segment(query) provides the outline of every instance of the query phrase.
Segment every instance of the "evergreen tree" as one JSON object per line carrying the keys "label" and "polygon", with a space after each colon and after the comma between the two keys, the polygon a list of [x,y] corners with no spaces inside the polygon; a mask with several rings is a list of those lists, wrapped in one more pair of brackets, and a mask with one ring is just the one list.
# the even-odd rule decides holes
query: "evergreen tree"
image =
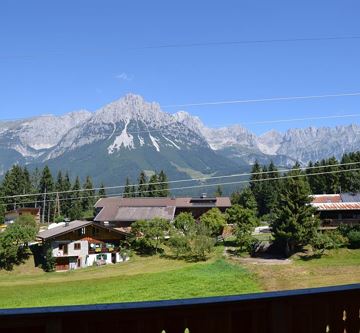
{"label": "evergreen tree", "polygon": [[262,184],[264,195],[264,213],[267,214],[271,214],[274,210],[278,201],[278,195],[280,188],[280,181],[281,180],[275,179],[280,177],[279,173],[273,162],[271,161],[268,168],[267,179],[270,179],[268,180],[263,182],[263,186]]}
{"label": "evergreen tree", "polygon": [[250,209],[251,210],[257,215],[257,203],[255,199],[254,195],[249,187],[245,187],[240,193],[239,191],[232,193],[231,198],[231,202],[233,205],[237,204],[241,206],[246,209]]}
{"label": "evergreen tree", "polygon": [[71,207],[69,211],[69,216],[71,220],[77,220],[82,218],[83,214],[82,207],[82,203],[80,198],[81,194],[80,190],[81,186],[79,177],[76,177],[74,184],[72,188],[72,194]]}
{"label": "evergreen tree", "polygon": [[[280,190],[278,203],[275,210],[275,218],[272,224],[272,230],[275,242],[286,255],[290,255],[296,251],[299,248],[310,243],[310,242],[317,230],[318,224],[318,220],[314,216],[316,209],[311,206],[310,187],[305,177],[295,177],[293,178],[288,178],[283,180],[283,185]],[[300,175],[302,172],[293,170],[287,176],[293,176]],[[298,166],[293,167],[297,168]]]}
{"label": "evergreen tree", "polygon": [[170,192],[169,191],[168,179],[167,176],[163,170],[161,170],[158,176],[159,186],[158,197],[165,197],[169,196]]}
{"label": "evergreen tree", "polygon": [[151,176],[149,182],[148,191],[149,191],[147,196],[152,197],[158,197],[159,195],[159,186],[161,185],[157,183],[159,182],[158,177],[156,173],[155,174]]}
{"label": "evergreen tree", "polygon": [[148,196],[148,192],[147,178],[144,171],[141,171],[141,172],[138,179],[138,186],[137,190],[138,194],[137,196],[142,197],[146,197]]}
{"label": "evergreen tree", "polygon": [[90,176],[87,176],[83,187],[84,191],[80,193],[83,198],[82,201],[82,207],[83,211],[92,211],[94,207],[95,201],[95,191],[94,189],[92,180]]}
{"label": "evergreen tree", "polygon": [[106,194],[105,185],[102,183],[101,182],[100,188],[98,194],[100,198],[106,198]]}
{"label": "evergreen tree", "polygon": [[128,177],[127,176],[126,181],[123,193],[123,197],[126,198],[130,197],[131,189],[130,181]]}
{"label": "evergreen tree", "polygon": [[4,193],[1,185],[0,190],[0,224],[3,224],[4,223],[6,207],[5,204],[4,199],[1,198],[2,197],[4,196]]}
{"label": "evergreen tree", "polygon": [[62,193],[61,198],[63,199],[61,203],[61,212],[64,217],[69,217],[69,214],[72,203],[70,199],[72,196],[71,189],[72,185],[70,179],[69,173],[67,171],[63,177],[61,188],[64,193]]}
{"label": "evergreen tree", "polygon": [[39,185],[39,193],[43,193],[38,199],[42,214],[42,221],[45,222],[50,222],[50,218],[52,215],[52,213],[54,205],[51,200],[53,200],[55,196],[51,194],[47,194],[54,191],[54,183],[52,175],[50,169],[46,166],[45,166],[42,172],[42,173]]}
{"label": "evergreen tree", "polygon": [[256,160],[251,171],[250,184],[250,188],[254,196],[257,203],[258,210],[260,215],[262,215],[264,211],[264,200],[263,193],[262,188],[263,190],[262,183],[263,175],[261,174],[263,170],[259,163]]}
{"label": "evergreen tree", "polygon": [[130,188],[130,197],[137,197],[138,195],[136,188],[135,184],[134,186],[133,184]]}
{"label": "evergreen tree", "polygon": [[218,185],[214,194],[216,198],[217,197],[221,197],[223,193],[222,189],[220,185]]}
{"label": "evergreen tree", "polygon": [[[360,192],[360,170],[348,172],[342,172],[340,175],[340,184],[342,192]],[[359,168],[360,162],[360,152],[355,152],[357,153],[352,153],[344,154],[341,160],[341,164],[359,162],[359,164],[345,165],[341,166],[341,170],[347,170],[352,169]]]}

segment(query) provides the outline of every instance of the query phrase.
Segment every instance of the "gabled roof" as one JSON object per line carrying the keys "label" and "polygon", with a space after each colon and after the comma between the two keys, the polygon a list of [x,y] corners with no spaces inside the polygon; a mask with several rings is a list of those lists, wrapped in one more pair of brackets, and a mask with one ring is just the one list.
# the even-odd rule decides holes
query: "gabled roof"
{"label": "gabled roof", "polygon": [[117,212],[115,219],[117,221],[129,221],[146,220],[150,220],[154,218],[162,218],[168,220],[173,220],[175,213],[175,207],[120,207]]}
{"label": "gabled roof", "polygon": [[321,195],[312,195],[313,201],[312,199],[312,203],[337,203],[342,201],[341,198],[340,194],[323,194]]}
{"label": "gabled roof", "polygon": [[71,222],[60,225],[62,226],[52,228],[41,232],[37,235],[37,237],[45,240],[51,238],[59,236],[67,233],[87,226],[92,224],[92,222],[90,221],[84,221],[76,220]]}
{"label": "gabled roof", "polygon": [[342,193],[340,194],[332,194],[314,195],[312,196],[313,200],[312,199],[311,205],[319,211],[336,210],[360,210],[360,193]]}
{"label": "gabled roof", "polygon": [[65,234],[71,232],[75,231],[84,227],[86,227],[90,225],[94,225],[96,228],[100,228],[112,231],[123,235],[127,235],[128,234],[124,231],[117,230],[100,225],[91,221],[80,221],[76,220],[57,227],[40,232],[37,236],[37,238],[44,240],[51,239]]}

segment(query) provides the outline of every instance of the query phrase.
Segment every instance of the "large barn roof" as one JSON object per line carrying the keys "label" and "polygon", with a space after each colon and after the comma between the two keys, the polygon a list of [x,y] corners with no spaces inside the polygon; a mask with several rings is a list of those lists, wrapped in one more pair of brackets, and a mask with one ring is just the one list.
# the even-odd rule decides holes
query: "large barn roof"
{"label": "large barn roof", "polygon": [[197,198],[186,197],[172,198],[168,197],[164,198],[132,198],[110,197],[99,199],[94,208],[101,209],[93,221],[135,221],[141,219],[151,219],[154,217],[161,217],[169,220],[173,219],[176,208],[188,208],[209,207],[226,208],[231,207],[230,197],[219,197],[209,198],[205,197]]}

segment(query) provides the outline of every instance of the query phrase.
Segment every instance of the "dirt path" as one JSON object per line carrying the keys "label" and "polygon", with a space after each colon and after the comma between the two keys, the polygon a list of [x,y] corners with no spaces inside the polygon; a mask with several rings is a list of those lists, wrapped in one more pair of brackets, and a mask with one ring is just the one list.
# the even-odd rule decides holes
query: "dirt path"
{"label": "dirt path", "polygon": [[225,247],[224,250],[224,256],[229,259],[246,264],[263,265],[287,265],[292,263],[292,259],[279,258],[275,258],[270,256],[264,257],[250,257],[242,258],[244,257],[239,257],[235,254],[236,248],[232,247]]}

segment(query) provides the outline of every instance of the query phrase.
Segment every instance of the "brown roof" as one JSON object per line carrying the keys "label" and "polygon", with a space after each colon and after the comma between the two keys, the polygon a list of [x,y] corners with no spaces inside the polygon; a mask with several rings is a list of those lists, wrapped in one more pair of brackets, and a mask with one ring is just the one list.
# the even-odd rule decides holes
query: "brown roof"
{"label": "brown roof", "polygon": [[149,220],[155,218],[162,218],[168,220],[173,220],[175,213],[175,207],[169,207],[120,207],[119,208],[115,217],[115,221],[130,221],[145,220]]}
{"label": "brown roof", "polygon": [[81,221],[77,220],[68,223],[62,224],[59,226],[40,232],[37,236],[39,238],[44,240],[56,237],[69,232],[85,227],[93,223],[90,221]]}
{"label": "brown roof", "polygon": [[101,228],[123,234],[123,235],[127,233],[119,230],[115,230],[98,224],[91,221],[80,221],[76,220],[78,221],[73,221],[47,230],[40,232],[37,236],[37,238],[44,240],[51,239],[59,236],[79,229],[85,227],[89,225],[93,225],[97,227],[97,228]]}
{"label": "brown roof", "polygon": [[[202,198],[194,198],[188,197],[172,198],[168,197],[162,198],[132,198],[111,197],[99,199],[94,208],[102,208],[93,221],[133,221],[141,219],[150,219],[154,217],[163,217],[170,220],[173,218],[176,208],[214,207],[223,208],[231,207],[230,197]],[[148,209],[150,208],[157,208],[155,209]]]}

